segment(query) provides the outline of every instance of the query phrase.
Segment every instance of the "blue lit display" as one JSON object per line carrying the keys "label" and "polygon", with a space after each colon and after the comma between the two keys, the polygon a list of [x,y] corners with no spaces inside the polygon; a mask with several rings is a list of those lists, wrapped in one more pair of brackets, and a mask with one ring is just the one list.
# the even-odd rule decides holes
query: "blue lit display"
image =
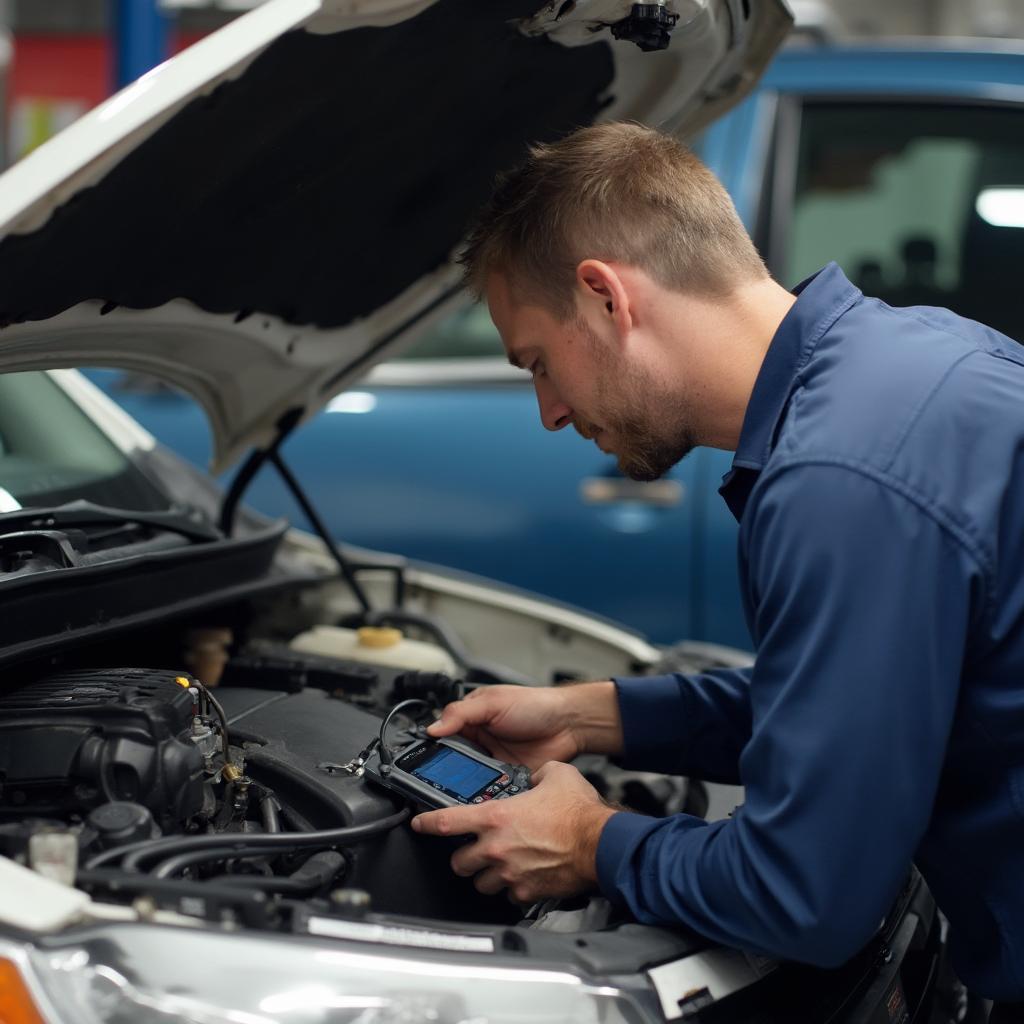
{"label": "blue lit display", "polygon": [[456,796],[468,799],[499,777],[501,773],[488,766],[449,748],[444,748],[432,760],[414,769],[413,774],[432,784],[437,784]]}

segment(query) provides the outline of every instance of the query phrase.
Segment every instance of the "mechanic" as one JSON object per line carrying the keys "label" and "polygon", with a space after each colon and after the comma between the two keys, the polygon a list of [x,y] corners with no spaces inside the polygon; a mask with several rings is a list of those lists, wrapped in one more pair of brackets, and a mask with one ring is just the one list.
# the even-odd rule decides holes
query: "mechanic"
{"label": "mechanic", "polygon": [[[975,993],[1010,1005],[1024,1000],[1024,348],[989,328],[938,308],[895,309],[861,294],[832,263],[789,293],[770,278],[722,186],[696,158],[671,138],[636,125],[606,123],[533,150],[526,162],[501,180],[462,257],[470,287],[485,295],[511,362],[532,372],[543,424],[553,431],[571,424],[638,480],[654,480],[698,444],[736,451],[720,492],[740,524],[740,569],[747,621],[758,651],[755,667],[578,684],[559,688],[485,687],[445,709],[432,735],[464,734],[503,759],[534,768],[534,789],[511,800],[421,813],[412,824],[421,833],[476,835],[452,856],[452,868],[487,894],[506,888],[522,903],[598,887],[642,922],[686,926],[722,944],[828,967],[843,963],[869,941],[916,861],[951,925],[954,966]],[[728,819],[712,823],[683,814],[657,819],[610,808],[569,762],[583,751],[611,755],[627,767],[744,785],[746,802]]]}

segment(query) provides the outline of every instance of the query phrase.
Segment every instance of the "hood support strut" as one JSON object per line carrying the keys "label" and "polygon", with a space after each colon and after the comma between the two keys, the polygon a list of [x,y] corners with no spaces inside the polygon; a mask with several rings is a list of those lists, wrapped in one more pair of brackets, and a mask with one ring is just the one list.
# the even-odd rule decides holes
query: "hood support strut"
{"label": "hood support strut", "polygon": [[285,413],[276,424],[277,434],[267,448],[255,449],[248,457],[233,480],[222,503],[219,524],[220,530],[226,538],[232,534],[238,506],[244,493],[262,466],[287,438],[300,421],[304,411],[301,407],[296,407]]}
{"label": "hood support strut", "polygon": [[276,436],[268,447],[254,450],[247,459],[232,482],[223,502],[219,526],[225,537],[232,534],[239,504],[244,493],[260,469],[268,462],[273,465],[317,533],[323,541],[364,612],[369,614],[372,609],[369,599],[356,577],[354,569],[339,548],[303,489],[280,455],[280,447],[301,420],[303,409],[295,408],[286,413],[278,422]]}
{"label": "hood support strut", "polygon": [[283,460],[277,449],[268,454],[268,461],[272,463],[315,530],[324,542],[365,614],[372,611],[368,597],[356,577],[355,569],[343,554],[299,483]]}

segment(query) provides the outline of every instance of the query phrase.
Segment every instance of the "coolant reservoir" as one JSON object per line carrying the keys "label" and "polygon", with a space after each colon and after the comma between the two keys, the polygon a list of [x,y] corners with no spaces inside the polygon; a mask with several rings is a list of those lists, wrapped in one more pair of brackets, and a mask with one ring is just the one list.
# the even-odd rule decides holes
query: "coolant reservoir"
{"label": "coolant reservoir", "polygon": [[355,630],[339,627],[320,625],[297,636],[289,643],[292,649],[300,652],[403,669],[443,673],[454,676],[458,674],[457,666],[448,652],[436,644],[408,639],[399,629],[380,627],[365,627]]}

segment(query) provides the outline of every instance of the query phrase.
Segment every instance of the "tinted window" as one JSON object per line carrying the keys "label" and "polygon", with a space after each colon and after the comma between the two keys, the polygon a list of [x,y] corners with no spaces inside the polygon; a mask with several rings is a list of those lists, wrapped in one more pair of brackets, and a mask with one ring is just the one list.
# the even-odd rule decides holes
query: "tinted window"
{"label": "tinted window", "polygon": [[12,507],[11,498],[24,507],[56,504],[81,498],[101,504],[136,510],[162,508],[168,503],[129,460],[46,373],[28,372],[0,375],[0,510],[7,511]]}
{"label": "tinted window", "polygon": [[1024,264],[1024,112],[1014,109],[920,104],[852,105],[837,103],[809,103],[803,108],[792,212],[782,278],[793,285],[834,258],[863,290],[894,305],[941,305],[987,323],[1020,340],[1024,338],[1024,304],[1020,299],[1020,269]]}

